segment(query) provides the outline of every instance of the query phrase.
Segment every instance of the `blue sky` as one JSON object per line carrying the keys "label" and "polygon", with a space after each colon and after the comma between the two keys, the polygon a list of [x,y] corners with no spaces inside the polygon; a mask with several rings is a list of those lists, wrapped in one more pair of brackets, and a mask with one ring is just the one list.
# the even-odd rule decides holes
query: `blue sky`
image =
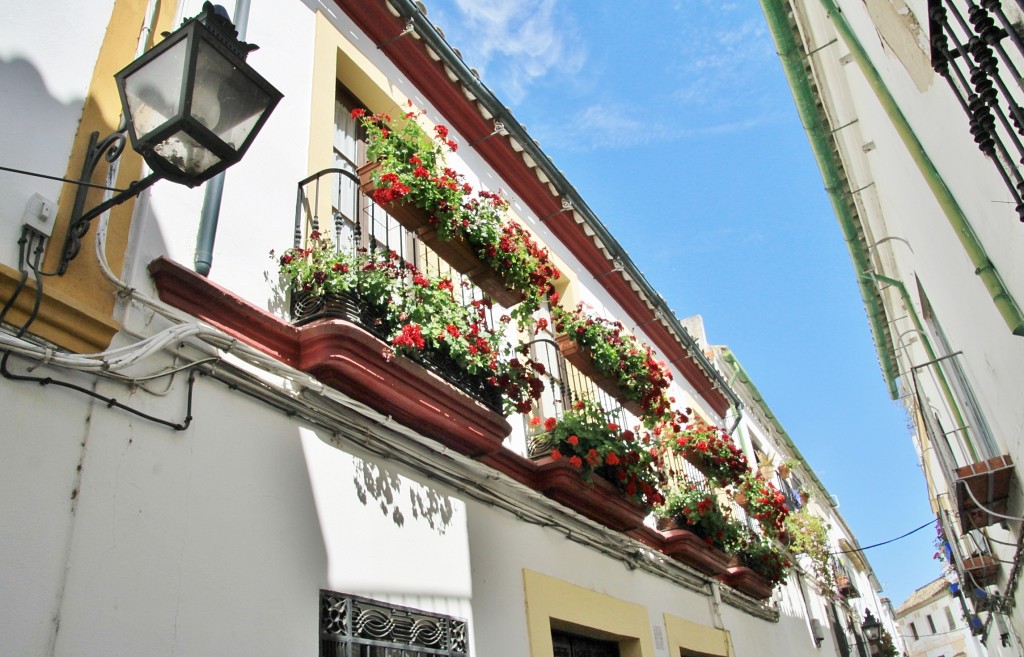
{"label": "blue sky", "polygon": [[[900,405],[888,398],[848,255],[758,3],[721,0],[427,0],[428,15],[555,162],[679,317],[702,314],[710,343],[730,346],[819,477],[840,502],[840,510],[863,546],[889,540],[923,524],[931,517],[925,486],[909,436],[907,416]],[[931,559],[931,528],[867,554],[888,595],[898,606],[913,590],[940,576],[939,564]]]}

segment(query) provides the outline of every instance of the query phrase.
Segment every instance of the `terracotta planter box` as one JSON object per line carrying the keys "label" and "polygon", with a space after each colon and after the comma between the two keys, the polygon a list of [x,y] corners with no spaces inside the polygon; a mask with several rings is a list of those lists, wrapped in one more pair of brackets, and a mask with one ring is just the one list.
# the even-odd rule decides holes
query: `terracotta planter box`
{"label": "terracotta planter box", "polygon": [[665,554],[690,566],[708,575],[716,576],[725,573],[733,559],[717,548],[708,544],[704,539],[685,529],[670,529],[663,532],[664,538],[663,550]]}
{"label": "terracotta planter box", "polygon": [[[389,203],[385,208],[389,215],[453,268],[467,276],[472,282],[497,303],[506,308],[511,308],[519,304],[522,296],[520,290],[510,290],[504,283],[497,272],[480,260],[470,245],[463,240],[444,240],[439,237],[434,226],[430,224],[428,216],[422,209],[404,203]],[[375,188],[370,175],[379,165],[374,162],[360,167],[357,172],[360,178],[360,190],[372,198]]]}
{"label": "terracotta planter box", "polygon": [[621,406],[635,416],[640,417],[643,411],[639,403],[625,398],[623,392],[614,378],[605,375],[596,369],[589,350],[581,346],[569,337],[560,333],[556,338],[559,349],[563,357],[568,361],[583,375],[590,379],[602,390],[617,401]]}
{"label": "terracotta planter box", "polygon": [[534,460],[537,466],[536,489],[542,492],[548,497],[611,529],[618,531],[627,531],[637,529],[642,525],[647,512],[637,505],[627,500],[622,492],[612,484],[597,475],[592,475],[591,481],[585,481],[578,470],[572,467],[566,459],[553,460],[549,455]]}
{"label": "terracotta planter box", "polygon": [[766,599],[771,596],[774,588],[767,579],[745,566],[731,566],[723,573],[716,577],[720,581],[756,599]]}
{"label": "terracotta planter box", "polygon": [[192,271],[165,258],[157,258],[149,266],[161,300],[219,328],[227,333],[297,369],[314,375],[326,384],[379,411],[454,450],[469,456],[479,456],[501,451],[503,439],[513,431],[505,418],[418,363],[404,357],[394,357],[385,343],[356,324],[342,319],[324,319],[298,327],[249,303]]}
{"label": "terracotta planter box", "polygon": [[[293,320],[297,325],[305,325],[320,320],[341,319],[357,325],[375,337],[387,342],[389,330],[384,322],[386,314],[382,309],[371,307],[359,301],[355,295],[342,293],[317,296],[293,290],[291,294],[291,312]],[[500,388],[487,384],[486,377],[469,374],[460,368],[445,354],[435,354],[423,351],[411,359],[497,413],[503,413],[503,396]]]}
{"label": "terracotta planter box", "polygon": [[1010,489],[1014,476],[1014,467],[1012,459],[1009,455],[1005,455],[959,468],[955,472],[957,478],[954,483],[954,487],[963,530],[977,529],[1001,522],[1001,518],[991,515],[977,505],[975,498],[985,508],[1000,514],[1006,514]]}

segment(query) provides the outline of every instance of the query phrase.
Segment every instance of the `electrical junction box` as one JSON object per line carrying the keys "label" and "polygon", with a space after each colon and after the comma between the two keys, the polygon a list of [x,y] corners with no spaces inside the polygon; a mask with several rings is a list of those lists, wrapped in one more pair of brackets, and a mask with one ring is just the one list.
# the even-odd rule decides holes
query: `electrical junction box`
{"label": "electrical junction box", "polygon": [[56,212],[56,203],[38,194],[33,194],[28,201],[22,219],[24,224],[30,227],[45,236],[49,237],[52,233]]}

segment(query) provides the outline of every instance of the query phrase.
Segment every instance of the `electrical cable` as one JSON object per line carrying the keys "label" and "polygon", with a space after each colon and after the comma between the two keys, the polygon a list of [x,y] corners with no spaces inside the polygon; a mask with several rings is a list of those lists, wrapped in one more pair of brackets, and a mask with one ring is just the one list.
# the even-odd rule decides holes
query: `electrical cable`
{"label": "electrical cable", "polygon": [[932,519],[916,528],[902,535],[892,539],[852,550],[843,550],[829,553],[833,555],[842,554],[851,554],[865,551],[865,550],[886,545],[907,537],[927,527],[934,525],[935,521],[936,520]]}
{"label": "electrical cable", "polygon": [[102,401],[109,407],[116,407],[132,414],[179,431],[184,431],[190,426],[192,419],[192,398],[195,376],[195,371],[189,375],[185,419],[179,423],[166,420],[150,415],[128,406],[111,397],[107,397],[82,386],[76,384],[47,377],[19,375],[9,371],[7,365],[11,352],[5,352],[0,361],[0,375],[7,379],[16,381],[35,382],[43,386],[54,385],[70,389]]}
{"label": "electrical cable", "polygon": [[28,225],[24,225],[22,229],[22,234],[18,241],[19,249],[19,253],[18,268],[20,272],[20,278],[13,291],[10,297],[0,311],[0,323],[2,323],[20,295],[27,282],[29,273],[26,267],[27,253],[30,249],[30,244],[29,237],[31,229]]}
{"label": "electrical cable", "polygon": [[972,500],[979,509],[992,516],[1008,520],[1018,521],[1019,522],[1024,521],[1024,517],[1011,516],[995,512],[982,505],[975,495],[970,486],[965,483],[963,485]]}

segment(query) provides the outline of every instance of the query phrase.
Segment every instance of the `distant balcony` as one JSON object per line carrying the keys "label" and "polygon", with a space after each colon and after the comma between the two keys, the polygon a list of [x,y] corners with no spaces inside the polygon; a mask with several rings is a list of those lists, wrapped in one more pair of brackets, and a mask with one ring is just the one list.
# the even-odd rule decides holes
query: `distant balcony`
{"label": "distant balcony", "polygon": [[854,579],[845,565],[839,564],[836,569],[836,589],[839,594],[847,599],[860,598],[861,594],[855,583]]}
{"label": "distant balcony", "polygon": [[1000,566],[993,556],[988,554],[976,554],[964,559],[964,575],[967,580],[966,584],[971,588],[980,587],[984,587],[996,583]]}
{"label": "distant balcony", "polygon": [[1004,455],[967,465],[956,469],[953,485],[963,531],[983,528],[1002,521],[1002,517],[988,512],[1006,515],[1010,491],[1014,476],[1014,465],[1010,455]]}

